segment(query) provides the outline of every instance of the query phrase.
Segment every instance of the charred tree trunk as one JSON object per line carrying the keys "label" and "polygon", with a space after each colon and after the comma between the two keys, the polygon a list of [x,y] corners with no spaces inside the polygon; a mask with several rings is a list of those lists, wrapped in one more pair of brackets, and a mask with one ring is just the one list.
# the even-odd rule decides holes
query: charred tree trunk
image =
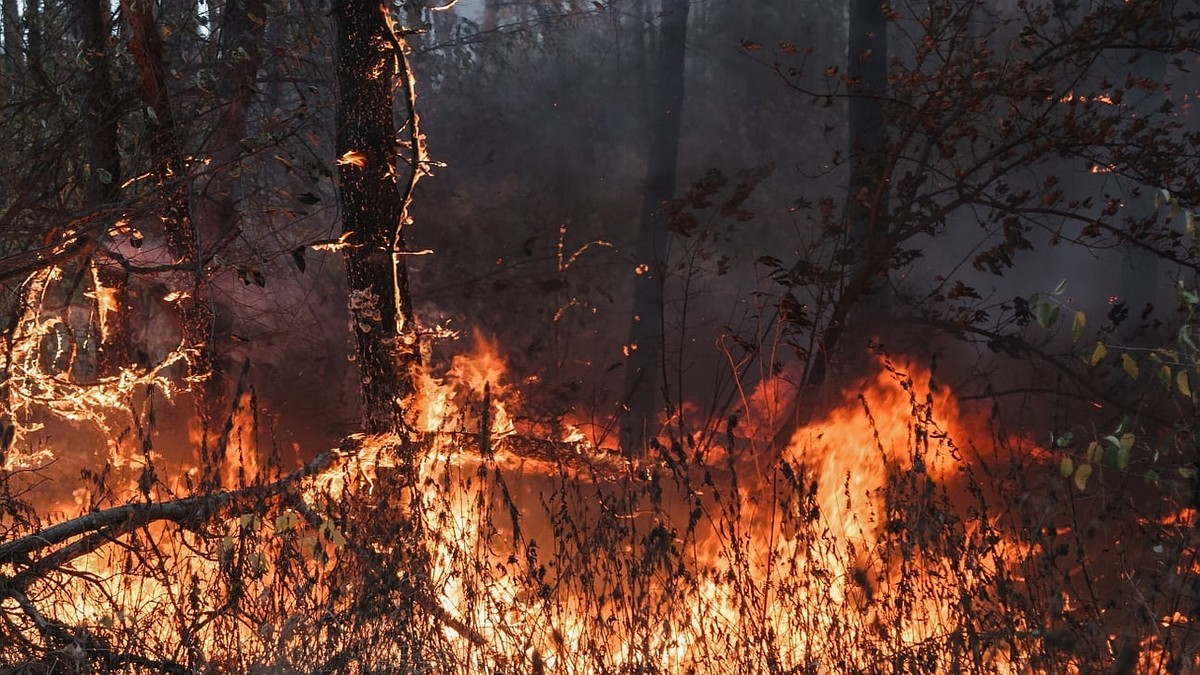
{"label": "charred tree trunk", "polygon": [[[336,152],[339,159],[340,201],[346,244],[345,254],[350,311],[361,381],[363,430],[372,434],[405,431],[404,406],[415,392],[414,371],[420,364],[419,344],[410,296],[404,253],[403,227],[407,218],[405,204],[411,189],[402,194],[397,176],[417,177],[421,172],[419,134],[414,134],[415,160],[408,166],[397,166],[397,143],[393,101],[395,77],[402,74],[404,87],[411,86],[406,73],[397,72],[405,54],[391,27],[386,6],[372,0],[343,0],[334,4],[334,14],[337,25],[338,95]],[[411,129],[416,120],[410,107],[406,126]]]}
{"label": "charred tree trunk", "polygon": [[665,386],[663,363],[663,286],[666,269],[667,240],[666,203],[674,194],[684,88],[685,53],[689,0],[663,0],[657,68],[657,79],[650,117],[650,146],[636,257],[637,271],[626,368],[625,395],[627,410],[621,431],[621,446],[627,454],[638,454],[653,432],[658,388]]}
{"label": "charred tree trunk", "polygon": [[45,86],[44,67],[42,60],[44,51],[42,30],[41,7],[42,0],[26,0],[24,10],[23,26],[25,34],[25,61],[26,69],[38,84]]}
{"label": "charred tree trunk", "polygon": [[[412,637],[402,657],[415,670],[430,667],[430,647],[441,632],[416,600],[428,594],[430,567],[427,539],[417,512],[422,508],[417,463],[405,414],[414,397],[421,353],[409,292],[403,233],[413,188],[425,169],[423,138],[420,133],[407,48],[394,29],[388,5],[374,0],[336,0],[333,9],[337,32],[336,44],[338,93],[336,114],[340,209],[343,222],[350,319],[360,374],[363,430],[369,434],[397,434],[400,466],[383,480],[380,499],[362,517],[379,518],[389,542],[371,551],[357,572],[363,588],[373,590],[357,612],[366,620],[384,615],[404,626]],[[397,126],[394,108],[397,80],[406,105],[403,125]],[[405,572],[398,580],[391,570],[397,566]],[[402,143],[397,132],[407,133],[407,143]]]}

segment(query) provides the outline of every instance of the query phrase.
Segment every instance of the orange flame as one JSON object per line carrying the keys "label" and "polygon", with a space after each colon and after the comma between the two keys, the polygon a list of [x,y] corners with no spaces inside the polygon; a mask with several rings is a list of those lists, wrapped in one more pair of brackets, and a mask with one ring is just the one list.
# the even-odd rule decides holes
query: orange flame
{"label": "orange flame", "polygon": [[[75,602],[52,607],[56,620],[72,625],[137,628],[166,653],[182,650],[177,626],[162,618],[187,601],[205,616],[218,617],[223,607],[201,591],[221,588],[222,573],[237,559],[249,573],[238,593],[268,603],[285,548],[293,545],[310,567],[315,606],[333,606],[338,593],[320,582],[355,545],[381,551],[397,542],[349,540],[320,505],[392,500],[381,487],[396,470],[417,470],[401,501],[428,540],[428,611],[438,616],[462,673],[528,669],[532,672],[738,672],[740,663],[770,664],[782,673],[881,669],[888,663],[927,663],[926,672],[955,672],[958,657],[988,664],[991,672],[1025,672],[1013,655],[1038,649],[1037,627],[1013,617],[1010,632],[969,646],[961,637],[976,611],[1001,611],[986,594],[1007,563],[1029,555],[1028,546],[1003,538],[992,522],[964,516],[970,497],[954,489],[980,449],[960,444],[990,437],[982,419],[966,410],[926,369],[879,361],[876,373],[844,389],[832,409],[796,430],[781,448],[772,445],[779,414],[798,391],[786,371],[743,393],[740,425],[708,453],[664,449],[607,474],[569,470],[563,457],[534,460],[498,449],[529,432],[511,412],[522,404],[498,345],[476,333],[473,352],[454,357],[445,372],[423,375],[413,416],[420,443],[399,437],[352,437],[354,451],[339,452],[300,482],[297,500],[256,511],[224,513],[206,534],[152,525],[137,532],[165,561],[152,573],[132,574],[131,547],[106,546],[76,560],[66,588],[80,589]],[[89,389],[47,384],[36,353],[52,326],[51,318],[24,316],[25,351],[14,351],[17,399],[79,420],[101,419],[158,372],[138,373]],[[250,658],[263,658],[286,633],[287,616],[263,623],[208,623],[190,638],[206,652],[217,653],[234,639]],[[225,486],[246,484],[262,474],[251,405],[241,401],[228,432],[242,454],[225,467]],[[129,480],[115,502],[151,498],[145,486]],[[971,545],[983,552],[966,564],[956,556]],[[1179,613],[1162,616],[1163,627],[1187,623]],[[571,429],[566,440],[600,456]],[[81,510],[94,498],[81,487],[75,495]],[[43,293],[50,276],[29,288]],[[406,569],[385,570],[400,580]]]}

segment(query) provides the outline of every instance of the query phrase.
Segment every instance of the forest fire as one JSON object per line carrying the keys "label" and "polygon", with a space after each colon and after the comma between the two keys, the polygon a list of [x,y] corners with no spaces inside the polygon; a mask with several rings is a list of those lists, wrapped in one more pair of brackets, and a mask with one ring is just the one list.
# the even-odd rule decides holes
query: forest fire
{"label": "forest fire", "polygon": [[[366,572],[387,592],[387,604],[424,617],[430,631],[421,642],[463,673],[530,668],[547,672],[735,672],[747,663],[805,672],[873,671],[888,665],[925,672],[1018,672],[1041,663],[1052,624],[1086,612],[1071,581],[1053,590],[1059,609],[1030,615],[1025,605],[1047,590],[1026,577],[1048,543],[1007,509],[1002,484],[1054,467],[1054,455],[1027,442],[998,445],[989,418],[963,410],[951,391],[920,365],[900,365],[876,353],[864,377],[848,380],[779,447],[771,441],[778,415],[798,392],[785,370],[757,384],[719,434],[665,435],[636,457],[589,445],[574,428],[557,440],[522,416],[522,403],[498,344],[476,334],[473,352],[455,355],[441,372],[426,371],[409,411],[414,423],[409,433],[353,437],[288,474],[263,443],[253,391],[237,394],[220,434],[159,435],[154,419],[198,395],[162,380],[188,352],[172,350],[156,368],[136,368],[86,384],[71,384],[53,373],[73,371],[75,354],[47,370],[46,355],[57,355],[58,322],[32,312],[12,348],[20,428],[5,458],[10,472],[27,480],[10,484],[41,516],[27,522],[28,533],[0,546],[8,594],[2,606],[10,626],[28,636],[48,632],[85,660],[99,649],[121,652],[135,639],[151,654],[123,664],[134,669],[184,661],[235,670],[293,662],[309,630],[338,645],[323,620],[388,623],[352,600],[355,577]],[[44,425],[104,442],[103,471],[84,471],[85,485],[73,487],[53,467],[85,445],[46,437]],[[1188,616],[1166,607],[1157,621],[1169,631],[1190,630]],[[1158,663],[1163,646],[1147,636],[1137,645],[1142,664]],[[60,281],[52,271],[29,282],[29,292],[44,296]],[[392,642],[372,654],[401,658],[408,647]],[[1186,510],[1162,516],[1162,527],[1188,521]],[[1172,574],[1189,578],[1196,565],[1183,562]],[[1120,649],[1118,635],[1104,633],[1111,654]],[[1053,526],[1054,536],[1074,536],[1072,527]]]}
{"label": "forest fire", "polygon": [[[122,667],[149,669],[182,662],[235,670],[294,662],[307,635],[355,653],[365,647],[330,634],[326,616],[353,622],[428,626],[419,643],[463,673],[532,668],[548,672],[734,672],[749,664],[807,673],[888,668],[926,672],[1017,672],[1040,665],[1055,624],[1086,613],[1072,567],[1052,593],[1057,610],[1028,612],[1048,589],[1030,581],[1050,537],[1075,537],[1075,523],[1030,532],[1027,512],[1014,512],[1002,486],[1048,469],[1052,478],[1082,490],[1089,476],[1055,471],[1053,454],[1028,442],[999,443],[990,418],[965,410],[929,370],[872,353],[867,375],[825,387],[828,401],[779,443],[779,415],[800,392],[786,368],[757,383],[721,428],[685,430],[670,420],[644,454],[592,446],[570,425],[556,438],[529,416],[498,344],[476,333],[472,351],[454,355],[440,370],[424,369],[407,411],[411,430],[381,435],[354,435],[287,474],[258,423],[264,404],[239,385],[217,434],[187,413],[203,390],[176,384],[193,351],[170,348],[153,367],[135,366],[81,383],[84,353],[63,346],[70,315],[47,302],[67,283],[61,270],[50,268],[28,279],[26,307],[11,347],[9,488],[38,515],[16,516],[7,527],[20,535],[1,545],[7,622],[27,640],[44,634],[68,650],[52,658],[92,660],[97,652],[128,653],[132,640],[142,646]],[[100,441],[102,470],[81,469],[82,486],[54,467],[88,465],[71,454]],[[364,574],[385,591],[385,614],[363,607],[354,589]],[[1189,617],[1169,605],[1157,610],[1163,631],[1189,631]],[[1162,660],[1162,639],[1146,637],[1136,644],[1143,666]],[[160,433],[155,420],[174,411],[186,417],[185,433]],[[373,646],[375,657],[401,658],[413,645],[400,641]],[[1161,527],[1190,527],[1191,510],[1161,516]],[[1122,647],[1115,632],[1098,636],[1114,659]],[[1195,575],[1195,564],[1182,561],[1169,572],[1180,579]],[[99,291],[84,297],[97,308],[104,304]]]}
{"label": "forest fire", "polygon": [[[27,600],[55,624],[85,626],[97,635],[135,629],[166,655],[188,648],[215,655],[238,643],[249,661],[266,658],[286,616],[267,613],[217,619],[236,593],[271,607],[288,565],[308,565],[310,603],[336,602],[335,570],[357,547],[387,544],[353,540],[361,521],[339,519],[332,504],[387,504],[418,517],[428,553],[429,595],[419,603],[434,614],[462,672],[481,672],[493,664],[537,663],[554,673],[649,667],[662,672],[725,672],[729,653],[777,661],[781,667],[828,671],[917,651],[948,673],[960,659],[999,663],[1016,638],[954,645],[973,593],[991,580],[1009,553],[995,540],[974,566],[962,567],[953,550],[983,536],[992,523],[959,521],[967,504],[950,502],[946,488],[975,457],[950,439],[977,438],[982,424],[962,414],[948,389],[929,390],[929,373],[903,372],[885,361],[826,415],[798,429],[781,453],[730,431],[722,448],[666,447],[633,462],[581,443],[543,442],[550,449],[536,456],[505,408],[518,402],[495,344],[477,339],[475,354],[456,356],[442,377],[427,376],[417,408],[423,425],[418,438],[358,437],[345,449],[317,459],[294,479],[299,496],[282,499],[268,487],[244,404],[237,407],[227,434],[231,449],[223,480],[242,505],[212,510],[214,522],[177,529],[160,522],[88,543],[87,535],[60,548],[85,547],[90,552],[67,558],[73,576]],[[155,502],[186,491],[181,484],[146,486],[144,464],[160,475],[197,475],[196,457],[163,449],[139,460],[140,445],[115,441],[128,455],[112,466],[143,466],[143,479],[108,484],[107,504],[133,506],[153,494]],[[212,616],[212,625],[191,636],[179,635],[180,610]],[[42,400],[47,409],[75,420],[104,419],[106,407],[65,409]],[[395,494],[392,477],[415,461],[418,479]],[[38,489],[51,496],[63,488],[49,483]],[[28,574],[10,561],[6,575]],[[151,635],[138,628],[158,616]],[[764,382],[763,390],[782,391],[778,382]],[[383,577],[410,572],[399,565]],[[95,501],[74,495],[80,508]],[[960,541],[945,540],[947,526]]]}
{"label": "forest fire", "polygon": [[777,0],[379,2],[81,2],[5,0],[0,25],[0,387],[0,675],[765,674],[1187,673],[1200,670],[1200,338],[1200,140],[1193,121],[1200,18],[1175,1],[896,4],[854,0],[833,9]]}

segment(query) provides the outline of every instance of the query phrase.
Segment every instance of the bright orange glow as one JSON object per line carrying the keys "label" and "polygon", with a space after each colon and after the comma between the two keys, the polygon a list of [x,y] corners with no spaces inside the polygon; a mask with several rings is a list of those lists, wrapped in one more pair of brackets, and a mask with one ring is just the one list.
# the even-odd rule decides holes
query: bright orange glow
{"label": "bright orange glow", "polygon": [[[972,509],[998,500],[999,486],[970,488],[969,473],[998,452],[983,416],[964,407],[922,367],[877,358],[865,374],[814,402],[807,421],[780,443],[775,436],[798,394],[799,373],[784,368],[739,393],[739,404],[708,441],[682,421],[698,419],[699,407],[681,404],[680,418],[664,420],[661,443],[635,459],[589,444],[578,421],[555,440],[520,415],[522,400],[497,342],[475,333],[469,350],[421,377],[407,434],[352,438],[296,482],[292,498],[231,504],[200,527],[156,523],[123,535],[137,546],[111,542],[69,563],[77,576],[59,578],[63,600],[46,608],[65,624],[135,632],[168,654],[185,650],[176,620],[182,607],[204,619],[186,647],[208,654],[240,654],[239,667],[265,662],[300,620],[287,612],[354,612],[339,571],[365,552],[402,562],[380,571],[382,584],[401,584],[409,570],[402,550],[413,542],[360,538],[350,529],[381,518],[412,517],[424,539],[428,594],[417,603],[432,613],[461,673],[492,672],[506,666],[563,673],[615,672],[731,673],[770,661],[780,672],[870,671],[881,663],[924,663],[922,672],[957,672],[966,658],[994,673],[1027,672],[1047,627],[1012,615],[996,585],[1026,585],[1024,562],[1038,555],[1038,543],[1015,535],[1001,512],[972,517]],[[110,437],[109,461],[116,468],[107,505],[171,500],[209,479],[227,490],[269,482],[251,394],[236,400],[218,439],[207,441],[216,466],[202,467],[198,456],[118,440],[117,411],[129,411],[136,387],[168,387],[161,369],[83,385],[56,378],[43,364],[61,318],[32,311],[23,321],[13,361],[15,401],[23,401],[32,422],[40,410]],[[1007,630],[972,644],[963,638],[980,615],[1006,615]],[[105,496],[85,484],[55,509],[85,512]],[[1060,583],[1047,601],[1068,614],[1081,611],[1081,600],[1068,583]],[[295,611],[276,595],[293,592],[297,564],[310,584]],[[53,461],[61,448],[45,447],[43,454],[9,453],[27,466]],[[1154,613],[1163,630],[1189,624],[1184,613]],[[60,280],[50,272],[27,286],[36,299]],[[259,608],[253,620],[228,611],[230,597]],[[1053,468],[1057,457],[1028,444],[1019,450]],[[1146,643],[1140,664],[1163,658],[1158,645]],[[1196,514],[1186,510],[1156,522],[1189,524]],[[1072,527],[1045,527],[1046,537],[1070,539]],[[339,512],[363,504],[359,520]],[[153,550],[156,555],[130,556],[132,549]]]}

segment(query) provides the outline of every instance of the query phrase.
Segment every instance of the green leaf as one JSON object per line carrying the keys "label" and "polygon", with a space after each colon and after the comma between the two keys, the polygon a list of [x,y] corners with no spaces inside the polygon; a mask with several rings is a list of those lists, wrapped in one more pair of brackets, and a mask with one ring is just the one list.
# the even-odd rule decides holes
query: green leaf
{"label": "green leaf", "polygon": [[1092,464],[1081,464],[1076,470],[1074,476],[1074,485],[1081,491],[1085,491],[1088,479],[1092,475],[1093,469]]}
{"label": "green leaf", "polygon": [[1126,433],[1121,435],[1118,445],[1118,448],[1124,450],[1128,450],[1133,447],[1136,441],[1136,436],[1131,433]]}
{"label": "green leaf", "polygon": [[322,539],[328,541],[336,548],[341,548],[345,546],[347,542],[345,537],[330,519],[326,519],[321,524],[318,531]]}
{"label": "green leaf", "polygon": [[1103,457],[1103,447],[1098,441],[1091,441],[1088,446],[1086,454],[1088,462],[1099,462]]}
{"label": "green leaf", "polygon": [[157,114],[153,107],[147,106],[146,109],[146,113],[147,117],[151,120],[151,122],[157,125],[159,123],[159,119]]}
{"label": "green leaf", "polygon": [[1060,473],[1064,478],[1071,476],[1074,471],[1074,464],[1070,457],[1064,457],[1060,464]]}
{"label": "green leaf", "polygon": [[1167,365],[1162,365],[1158,371],[1158,380],[1163,387],[1169,390],[1172,385],[1172,369]]}
{"label": "green leaf", "polygon": [[1065,291],[1067,280],[1063,278],[1056,287],[1051,293],[1051,294],[1056,296],[1061,294]]}
{"label": "green leaf", "polygon": [[1137,362],[1127,353],[1122,353],[1122,366],[1127,375],[1134,380],[1138,379],[1139,373],[1139,368]]}
{"label": "green leaf", "polygon": [[1075,311],[1072,326],[1072,336],[1073,340],[1079,340],[1086,326],[1086,314],[1082,311]]}
{"label": "green leaf", "polygon": [[1042,328],[1049,330],[1055,325],[1058,319],[1060,311],[1059,306],[1042,300],[1037,306],[1036,313],[1036,320]]}
{"label": "green leaf", "polygon": [[112,183],[113,177],[111,173],[107,170],[103,168],[97,168],[96,172],[98,179],[101,183],[107,185]]}
{"label": "green leaf", "polygon": [[288,511],[277,517],[274,522],[274,531],[277,535],[290,530],[294,528],[302,522],[300,515],[294,512]]}
{"label": "green leaf", "polygon": [[1123,470],[1127,468],[1131,457],[1131,448],[1122,446],[1118,450],[1116,456],[1116,464],[1117,468]]}
{"label": "green leaf", "polygon": [[1073,439],[1073,434],[1069,431],[1059,436],[1055,440],[1055,445],[1060,448],[1066,447],[1070,445]]}
{"label": "green leaf", "polygon": [[1090,366],[1095,366],[1101,362],[1107,355],[1107,349],[1103,342],[1097,342],[1089,359],[1088,362]]}
{"label": "green leaf", "polygon": [[1192,468],[1188,467],[1179,467],[1178,472],[1180,476],[1186,479],[1191,479],[1195,477],[1195,472]]}
{"label": "green leaf", "polygon": [[1188,373],[1182,370],[1176,374],[1176,384],[1179,391],[1183,396],[1190,398],[1192,397],[1192,392],[1190,388],[1190,383]]}
{"label": "green leaf", "polygon": [[1191,336],[1191,328],[1189,324],[1185,324],[1179,329],[1178,337],[1178,341],[1190,349],[1195,350],[1196,346]]}

